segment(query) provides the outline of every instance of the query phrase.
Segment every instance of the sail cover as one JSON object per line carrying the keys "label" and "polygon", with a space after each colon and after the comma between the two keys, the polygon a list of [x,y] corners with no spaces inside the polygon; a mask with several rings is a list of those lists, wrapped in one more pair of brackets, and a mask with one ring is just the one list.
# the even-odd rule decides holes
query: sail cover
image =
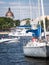
{"label": "sail cover", "polygon": [[41,27],[39,24],[37,29],[35,29],[27,30],[26,33],[31,32],[35,34],[32,34],[32,36],[37,37],[39,37],[43,31],[42,27]]}

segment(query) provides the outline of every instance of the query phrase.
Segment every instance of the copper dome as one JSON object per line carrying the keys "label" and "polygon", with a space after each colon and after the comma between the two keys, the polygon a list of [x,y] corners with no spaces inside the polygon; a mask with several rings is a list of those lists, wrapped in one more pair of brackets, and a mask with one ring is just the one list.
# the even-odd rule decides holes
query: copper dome
{"label": "copper dome", "polygon": [[14,17],[14,14],[12,13],[10,8],[8,8],[8,12],[6,13],[6,17],[11,17],[9,18]]}

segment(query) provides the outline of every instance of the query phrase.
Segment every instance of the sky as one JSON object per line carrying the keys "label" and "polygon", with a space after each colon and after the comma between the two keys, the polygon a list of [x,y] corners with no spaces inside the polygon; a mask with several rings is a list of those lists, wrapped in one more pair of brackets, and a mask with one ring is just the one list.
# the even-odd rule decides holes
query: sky
{"label": "sky", "polygon": [[[9,7],[10,7],[12,12],[13,12],[15,20],[16,19],[22,19],[20,20],[27,18],[35,19],[35,18],[39,16],[38,4],[38,0],[0,0],[0,17],[5,17],[6,12],[7,12]],[[49,0],[43,0],[44,2],[44,11],[45,15],[49,15]],[[41,9],[41,3],[40,6],[40,15],[42,15],[41,12],[42,14]]]}

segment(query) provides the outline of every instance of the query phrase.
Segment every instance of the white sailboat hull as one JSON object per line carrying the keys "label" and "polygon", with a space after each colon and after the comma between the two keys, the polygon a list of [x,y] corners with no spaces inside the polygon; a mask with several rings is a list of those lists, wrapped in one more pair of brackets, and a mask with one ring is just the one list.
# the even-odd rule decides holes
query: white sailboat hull
{"label": "white sailboat hull", "polygon": [[45,46],[37,47],[28,47],[24,46],[23,48],[24,54],[25,56],[38,57],[49,57],[49,49],[48,51],[49,47],[49,46]]}

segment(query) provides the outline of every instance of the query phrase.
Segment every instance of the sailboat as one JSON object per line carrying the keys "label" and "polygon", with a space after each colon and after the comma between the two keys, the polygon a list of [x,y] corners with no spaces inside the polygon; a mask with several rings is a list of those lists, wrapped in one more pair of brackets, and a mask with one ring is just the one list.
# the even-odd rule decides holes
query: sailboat
{"label": "sailboat", "polygon": [[[45,22],[44,18],[43,18],[44,30],[44,39],[38,39],[33,37],[32,40],[31,40],[24,46],[23,47],[23,51],[25,56],[38,57],[45,57],[43,58],[49,57],[49,41],[47,41],[46,37],[46,33]],[[41,0],[42,11],[42,15],[44,16],[43,1],[44,0]]]}

